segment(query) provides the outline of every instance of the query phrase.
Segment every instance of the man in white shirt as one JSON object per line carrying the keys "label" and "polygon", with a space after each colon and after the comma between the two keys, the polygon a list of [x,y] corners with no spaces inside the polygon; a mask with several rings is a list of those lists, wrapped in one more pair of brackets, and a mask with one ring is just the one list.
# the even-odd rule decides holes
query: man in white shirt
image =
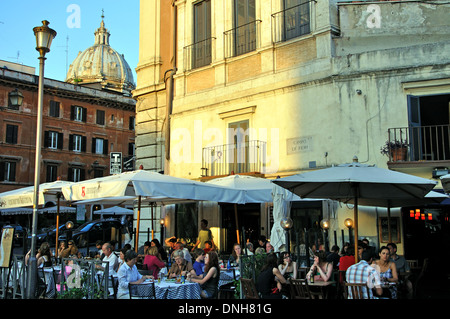
{"label": "man in white shirt", "polygon": [[[102,261],[107,262],[109,262],[109,274],[114,274],[117,270],[119,262],[117,256],[113,253],[113,249],[111,244],[109,243],[104,243],[102,247],[102,251],[104,255]],[[102,266],[98,265],[98,269],[105,270],[107,264],[102,262]]]}

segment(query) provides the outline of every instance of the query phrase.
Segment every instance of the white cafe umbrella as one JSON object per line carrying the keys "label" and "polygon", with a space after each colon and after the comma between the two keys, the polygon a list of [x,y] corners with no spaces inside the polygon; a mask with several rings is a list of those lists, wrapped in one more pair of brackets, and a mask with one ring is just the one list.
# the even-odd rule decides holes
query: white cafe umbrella
{"label": "white cafe umbrella", "polygon": [[[241,197],[241,192],[227,188],[213,185],[208,185],[204,183],[143,170],[137,170],[119,174],[78,182],[68,187],[63,187],[62,191],[65,197],[71,201],[78,201],[90,199],[103,199],[116,197],[131,196],[136,197],[138,201],[137,220],[137,230],[136,239],[139,238],[140,206],[142,197],[146,197],[149,201],[167,203],[183,200],[196,200],[219,201],[223,199],[230,200]],[[153,232],[153,222],[152,224],[152,234]]]}
{"label": "white cafe umbrella", "polygon": [[[286,210],[278,207],[283,204],[277,196],[278,201],[274,201],[274,194],[273,190],[275,185],[270,180],[263,178],[244,175],[229,175],[231,176],[216,178],[208,181],[207,184],[212,184],[231,188],[242,192],[242,196],[231,202],[234,203],[237,240],[238,244],[240,240],[239,232],[237,210],[237,204],[254,203],[274,202],[274,209],[273,213],[274,221],[274,225],[271,232],[271,243],[276,250],[281,241],[281,246],[284,236],[279,237],[280,229],[282,235],[284,231],[280,225],[281,218],[283,218],[286,214]],[[298,196],[288,192],[290,200],[301,200]],[[221,200],[221,202],[230,202],[225,200]]]}
{"label": "white cafe umbrella", "polygon": [[[425,195],[433,189],[437,182],[407,174],[380,168],[373,165],[359,164],[355,158],[353,163],[340,165],[329,168],[299,174],[275,180],[273,182],[287,189],[303,198],[327,198],[337,200],[346,203],[354,203],[354,210],[355,251],[357,253],[358,226],[358,205],[374,206],[385,203],[390,207],[389,201],[413,199],[423,199]],[[355,253],[355,260],[358,261],[358,254]]]}
{"label": "white cafe umbrella", "polygon": [[[38,206],[50,201],[57,202],[56,209],[57,216],[56,220],[56,231],[57,229],[56,238],[56,248],[58,245],[59,213],[59,210],[61,198],[61,191],[62,187],[69,186],[74,182],[57,180],[53,182],[43,183],[39,185],[38,202]],[[34,186],[30,186],[6,192],[0,194],[0,208],[14,208],[31,206],[33,205],[34,191]]]}
{"label": "white cafe umbrella", "polygon": [[118,206],[115,206],[95,211],[94,210],[94,214],[102,214],[100,215],[106,214],[125,215],[133,214],[134,212],[135,211],[131,209]]}

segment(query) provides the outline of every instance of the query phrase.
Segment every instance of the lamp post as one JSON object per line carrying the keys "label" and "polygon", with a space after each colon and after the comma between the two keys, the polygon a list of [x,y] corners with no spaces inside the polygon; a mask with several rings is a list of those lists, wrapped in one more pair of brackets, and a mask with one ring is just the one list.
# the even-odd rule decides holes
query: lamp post
{"label": "lamp post", "polygon": [[285,230],[286,246],[286,250],[289,254],[290,252],[290,246],[289,235],[289,231],[293,226],[293,220],[289,217],[285,216],[287,217],[283,217],[280,222],[281,227]]}
{"label": "lamp post", "polygon": [[44,83],[44,68],[45,54],[50,51],[51,42],[57,33],[48,27],[49,23],[48,21],[44,20],[41,26],[33,28],[36,39],[36,49],[39,53],[39,73],[38,96],[38,110],[37,117],[36,140],[35,169],[34,184],[32,230],[30,256],[28,263],[27,294],[28,299],[34,298],[36,289],[37,273],[36,245],[37,222],[39,199],[40,169],[41,146],[42,138],[42,121],[43,105]]}
{"label": "lamp post", "polygon": [[166,219],[162,218],[160,220],[160,242],[163,243],[164,233],[165,220]]}
{"label": "lamp post", "polygon": [[324,239],[325,251],[328,251],[328,246],[329,248],[328,241],[328,237],[329,221],[326,219],[322,219],[320,223],[320,225],[324,232]]}
{"label": "lamp post", "polygon": [[[345,218],[344,224],[349,230],[349,240],[350,244],[352,243],[351,228],[352,230],[353,224],[353,220],[351,218],[347,218],[346,220]],[[356,251],[355,254],[357,253]]]}

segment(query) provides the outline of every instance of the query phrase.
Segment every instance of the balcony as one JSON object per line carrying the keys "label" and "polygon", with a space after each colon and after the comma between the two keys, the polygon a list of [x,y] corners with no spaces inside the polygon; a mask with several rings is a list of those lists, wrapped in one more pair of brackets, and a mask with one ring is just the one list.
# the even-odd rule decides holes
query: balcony
{"label": "balcony", "polygon": [[210,64],[212,60],[212,53],[211,49],[215,38],[209,38],[184,47],[184,59],[185,70],[187,71],[205,66]]}
{"label": "balcony", "polygon": [[237,174],[254,173],[255,175],[263,172],[264,166],[266,159],[266,142],[254,140],[241,143],[233,144],[228,144],[203,148],[202,157],[202,177],[215,176],[224,176],[232,174]]}
{"label": "balcony", "polygon": [[285,41],[311,33],[310,26],[310,1],[298,5],[273,14],[272,15],[272,28],[273,42],[276,43]]}
{"label": "balcony", "polygon": [[225,58],[235,57],[249,52],[254,51],[260,46],[259,43],[260,26],[261,20],[256,20],[240,26],[224,32],[225,52]]}
{"label": "balcony", "polygon": [[434,125],[432,126],[415,126],[395,128],[388,129],[389,139],[390,142],[400,144],[406,146],[401,156],[397,154],[397,150],[392,146],[388,151],[388,158],[389,156],[388,166],[392,167],[423,166],[427,167],[446,166],[450,166],[450,125]]}

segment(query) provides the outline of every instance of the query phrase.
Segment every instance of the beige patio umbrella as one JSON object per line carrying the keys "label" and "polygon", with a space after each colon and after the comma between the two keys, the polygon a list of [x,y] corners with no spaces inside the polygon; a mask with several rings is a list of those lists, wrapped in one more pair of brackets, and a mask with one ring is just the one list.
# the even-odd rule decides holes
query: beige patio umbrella
{"label": "beige patio umbrella", "polygon": [[[438,182],[415,176],[377,167],[373,165],[360,164],[355,157],[351,164],[343,164],[329,168],[308,172],[274,180],[273,183],[277,184],[287,189],[303,198],[328,198],[346,203],[350,203],[354,204],[354,213],[355,251],[357,253],[358,233],[358,205],[371,206],[383,206],[391,207],[394,201],[402,201],[423,199],[434,187]],[[355,261],[358,262],[358,254],[355,253]]]}

